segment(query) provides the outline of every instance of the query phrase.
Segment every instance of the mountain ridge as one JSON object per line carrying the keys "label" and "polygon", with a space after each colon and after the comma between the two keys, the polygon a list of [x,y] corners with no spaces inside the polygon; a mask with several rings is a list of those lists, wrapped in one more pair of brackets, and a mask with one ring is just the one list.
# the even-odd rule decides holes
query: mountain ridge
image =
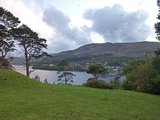
{"label": "mountain ridge", "polygon": [[[60,55],[62,55],[68,53],[74,53],[74,55],[78,55],[77,51],[84,51],[84,52],[88,51],[97,52],[102,52],[97,54],[102,54],[107,52],[104,50],[108,50],[108,53],[110,53],[114,51],[115,52],[119,52],[119,48],[118,50],[116,49],[120,47],[120,50],[123,50],[124,53],[124,49],[126,50],[128,46],[129,49],[127,50],[131,49],[133,50],[135,46],[140,47],[142,47],[141,49],[146,50],[150,50],[148,51],[152,50],[151,51],[157,47],[158,48],[160,47],[160,43],[158,42],[152,42],[145,41],[141,42],[134,42],[128,43],[130,42],[126,43],[109,43],[111,42],[103,43],[97,43],[87,44],[78,48],[77,48],[73,50],[63,51],[58,53],[54,53],[55,56]],[[148,46],[145,46],[145,48],[141,46],[143,46],[146,45]],[[94,49],[95,46],[98,49]],[[138,48],[137,52],[139,50]],[[157,44],[159,45],[154,45]],[[105,48],[107,49],[104,49]]]}
{"label": "mountain ridge", "polygon": [[85,45],[73,50],[65,51],[58,53],[50,54],[54,57],[50,58],[48,58],[42,63],[47,64],[52,64],[60,62],[62,60],[66,60],[72,63],[76,63],[81,64],[97,62],[107,62],[112,65],[120,65],[121,63],[126,62],[132,59],[138,58],[142,58],[143,57],[147,54],[153,54],[154,51],[158,48],[160,48],[160,42],[153,42],[143,41],[141,42],[122,43],[94,43]]}

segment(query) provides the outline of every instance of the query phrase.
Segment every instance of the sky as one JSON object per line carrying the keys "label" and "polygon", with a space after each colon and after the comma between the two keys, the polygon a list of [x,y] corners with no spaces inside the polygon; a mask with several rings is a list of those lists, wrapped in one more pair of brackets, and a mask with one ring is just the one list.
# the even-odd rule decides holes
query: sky
{"label": "sky", "polygon": [[32,30],[37,32],[40,37],[47,39],[48,49],[47,51],[50,53],[54,53],[74,49],[86,44],[94,43],[98,43],[113,42],[111,43],[120,42],[127,42],[150,41],[157,41],[155,32],[154,25],[157,21],[156,16],[157,18],[158,11],[157,0],[95,0],[0,0],[0,6],[8,10],[21,20],[21,22],[29,26]]}

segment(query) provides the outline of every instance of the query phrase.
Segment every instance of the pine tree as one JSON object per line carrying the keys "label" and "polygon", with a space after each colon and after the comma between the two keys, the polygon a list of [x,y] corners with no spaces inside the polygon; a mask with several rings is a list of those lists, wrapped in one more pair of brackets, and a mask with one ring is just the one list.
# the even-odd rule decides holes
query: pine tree
{"label": "pine tree", "polygon": [[32,60],[35,59],[42,57],[43,56],[48,54],[42,50],[45,48],[47,48],[46,40],[42,38],[39,38],[37,33],[32,31],[29,27],[25,25],[21,25],[20,27],[12,30],[12,33],[18,42],[18,44],[22,49],[23,47],[23,53],[25,57],[26,74],[28,77],[30,74],[29,67],[30,65]]}

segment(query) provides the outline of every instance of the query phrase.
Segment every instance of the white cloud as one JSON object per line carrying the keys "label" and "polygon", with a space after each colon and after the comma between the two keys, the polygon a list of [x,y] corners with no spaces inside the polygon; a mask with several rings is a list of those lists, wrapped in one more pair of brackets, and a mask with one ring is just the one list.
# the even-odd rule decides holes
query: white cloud
{"label": "white cloud", "polygon": [[99,34],[97,33],[92,31],[91,34],[91,39],[93,43],[104,43],[105,41],[103,37]]}
{"label": "white cloud", "polygon": [[43,12],[41,11],[37,11],[35,8],[34,10],[30,8],[33,8],[33,6],[29,7],[25,4],[24,3],[22,0],[6,0],[4,1],[0,1],[0,5],[4,7],[6,9],[12,12],[15,16],[19,18],[21,22],[27,25],[33,30],[39,33],[40,35],[40,37],[45,37],[43,38],[50,39],[48,38],[52,37],[53,33],[54,33],[51,27],[50,27],[42,20],[43,14]]}
{"label": "white cloud", "polygon": [[[150,32],[150,36],[145,40],[154,41],[155,41],[154,25],[156,21],[157,13],[158,13],[157,0],[131,0],[133,1],[127,0],[0,0],[0,5],[10,11],[16,16],[24,23],[28,25],[30,28],[39,33],[41,37],[48,39],[49,48],[50,51],[52,46],[56,48],[52,48],[53,52],[57,49],[58,51],[65,50],[65,46],[67,46],[66,49],[72,49],[83,44],[78,44],[73,40],[67,38],[65,39],[69,41],[68,42],[72,41],[73,45],[67,45],[67,44],[66,40],[65,43],[62,38],[57,40],[57,36],[61,34],[56,31],[58,30],[53,27],[54,26],[49,25],[43,20],[43,16],[45,16],[44,12],[49,8],[55,6],[53,7],[57,9],[60,11],[66,16],[69,18],[70,22],[66,23],[70,26],[68,28],[77,36],[79,36],[78,39],[81,39],[80,35],[81,36],[88,36],[93,40],[89,42],[103,42],[105,41],[103,37],[99,34],[96,32],[91,31],[91,30],[93,23],[92,21],[87,20],[83,18],[83,14],[86,10],[91,9],[101,9],[107,6],[111,7],[115,4],[121,4],[125,11],[129,12],[133,12],[137,11],[141,9],[147,12],[148,14],[148,19],[144,22],[149,26],[150,26],[152,31]],[[64,30],[63,32],[61,35],[64,35]],[[74,29],[77,32],[73,32]],[[69,32],[65,34],[65,35],[70,33]],[[89,36],[89,32],[90,32],[90,36]],[[84,41],[81,42],[85,43]],[[65,45],[62,44],[64,43]]]}
{"label": "white cloud", "polygon": [[51,43],[53,48],[49,47],[51,49],[57,52],[57,51],[59,52],[63,50],[68,50],[76,48],[78,46],[80,46],[88,43],[91,42],[89,38],[89,35],[87,31],[84,27],[80,29],[77,28],[73,26],[71,26],[70,21],[71,23],[69,16],[68,18],[65,14],[58,10],[53,7],[52,7],[48,9],[44,12],[44,16],[43,18],[46,23],[54,29],[55,29],[56,33],[55,37],[50,39],[53,41]]}
{"label": "white cloud", "polygon": [[129,12],[125,11],[123,7],[121,5],[117,4],[111,7],[106,7],[99,9],[92,9],[87,11],[84,15],[85,18],[90,20],[93,21],[93,24],[91,28],[91,31],[98,33],[104,37],[106,42],[125,42],[142,41],[146,40],[146,39],[150,34],[150,27],[145,24],[146,19],[148,18],[148,14],[143,10],[141,10],[134,12]]}

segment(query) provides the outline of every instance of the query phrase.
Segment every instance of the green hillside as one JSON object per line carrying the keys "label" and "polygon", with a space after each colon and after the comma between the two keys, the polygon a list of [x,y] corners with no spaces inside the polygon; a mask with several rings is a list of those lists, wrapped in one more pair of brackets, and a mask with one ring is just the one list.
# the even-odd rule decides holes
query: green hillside
{"label": "green hillside", "polygon": [[104,43],[98,44],[100,43],[89,44],[85,45],[74,50],[66,51],[55,54],[53,54],[53,57],[48,57],[48,59],[45,59],[44,63],[49,64],[57,63],[64,59],[69,61],[72,63],[81,63],[79,64],[94,62],[108,62],[108,64],[114,66],[118,66],[122,64],[123,62],[127,62],[135,58],[141,58],[145,56],[147,55],[145,54],[153,54],[154,51],[158,48],[160,48],[160,43],[158,42],[134,42],[132,43]]}
{"label": "green hillside", "polygon": [[104,90],[89,88],[78,86],[74,86],[54,85],[44,84],[33,81],[23,75],[13,71],[5,70],[0,70],[0,120],[159,120],[160,116],[160,96],[135,92],[120,90]]}
{"label": "green hillside", "polygon": [[[42,66],[41,67],[42,63],[47,64],[56,64],[60,62],[62,60],[66,60],[70,62],[71,63],[75,63],[82,64],[98,62],[109,62],[107,63],[111,66],[118,66],[122,65],[127,62],[131,60],[139,58],[142,58],[147,55],[145,54],[152,55],[157,48],[160,48],[160,43],[158,42],[134,42],[132,43],[99,43],[89,44],[85,45],[73,50],[61,52],[60,53],[50,54],[54,57],[49,57],[42,60],[40,58],[40,64],[36,65],[34,65],[35,68],[40,69],[56,69],[55,67],[51,67],[47,66],[47,67]],[[11,62],[13,64],[17,65],[21,65],[24,63],[24,59],[20,57],[18,58],[15,57]]]}

